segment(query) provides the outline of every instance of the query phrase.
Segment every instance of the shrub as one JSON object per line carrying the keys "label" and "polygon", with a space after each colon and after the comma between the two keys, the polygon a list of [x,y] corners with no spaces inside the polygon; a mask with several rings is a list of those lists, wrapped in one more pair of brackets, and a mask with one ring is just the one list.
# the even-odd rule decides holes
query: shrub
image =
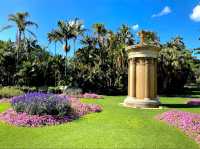
{"label": "shrub", "polygon": [[29,93],[21,96],[17,96],[12,98],[11,104],[14,110],[19,113],[20,112],[24,112],[30,115],[50,115],[65,116],[71,113],[72,111],[72,109],[69,100],[68,101],[67,97],[63,96],[62,97],[57,95],[52,94],[40,93],[34,92],[36,93]]}
{"label": "shrub", "polygon": [[4,87],[0,88],[0,98],[9,98],[15,96],[22,95],[24,92],[21,90],[17,88],[13,87]]}
{"label": "shrub", "polygon": [[48,87],[46,86],[40,86],[42,87],[38,87],[38,91],[41,92],[47,93],[46,92],[48,91]]}
{"label": "shrub", "polygon": [[55,87],[48,87],[48,93],[54,93],[59,94],[57,93],[62,93],[62,91],[59,86]]}
{"label": "shrub", "polygon": [[80,96],[82,93],[82,89],[78,88],[64,88],[63,93],[69,96]]}
{"label": "shrub", "polygon": [[37,88],[35,87],[21,86],[23,87],[17,87],[20,89],[24,91],[25,92],[36,92],[37,90]]}

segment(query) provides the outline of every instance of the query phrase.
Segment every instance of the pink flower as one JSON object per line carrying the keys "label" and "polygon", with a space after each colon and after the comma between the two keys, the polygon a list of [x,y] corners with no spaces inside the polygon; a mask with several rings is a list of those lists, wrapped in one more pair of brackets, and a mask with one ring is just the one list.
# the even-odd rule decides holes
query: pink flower
{"label": "pink flower", "polygon": [[170,110],[172,111],[168,111],[156,116],[156,119],[158,119],[167,123],[180,129],[184,132],[189,136],[194,139],[200,144],[200,135],[199,137],[200,131],[200,116],[199,114],[189,113],[191,112],[186,112],[175,110]]}
{"label": "pink flower", "polygon": [[40,115],[29,115],[26,113],[18,113],[16,112],[12,109],[10,109],[2,113],[0,113],[0,121],[4,121],[12,125],[18,126],[33,127],[39,127],[47,125],[55,125],[63,123],[69,122],[82,116],[86,114],[94,112],[98,112],[102,111],[102,107],[98,105],[92,104],[87,104],[81,103],[79,99],[75,98],[67,98],[71,104],[74,111],[71,115],[68,115],[63,117],[48,115],[38,116]]}

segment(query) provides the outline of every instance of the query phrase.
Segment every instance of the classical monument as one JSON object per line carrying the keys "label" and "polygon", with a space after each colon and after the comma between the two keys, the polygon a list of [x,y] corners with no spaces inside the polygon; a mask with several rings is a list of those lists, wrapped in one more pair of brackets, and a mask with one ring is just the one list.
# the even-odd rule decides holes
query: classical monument
{"label": "classical monument", "polygon": [[156,44],[159,42],[157,42],[155,34],[151,32],[142,31],[137,34],[140,36],[141,40],[139,44],[132,46],[127,47],[128,57],[129,68],[128,69],[128,95],[123,104],[124,106],[136,108],[155,108],[159,107],[160,103],[158,98],[157,95],[157,57],[160,50],[159,44]]}

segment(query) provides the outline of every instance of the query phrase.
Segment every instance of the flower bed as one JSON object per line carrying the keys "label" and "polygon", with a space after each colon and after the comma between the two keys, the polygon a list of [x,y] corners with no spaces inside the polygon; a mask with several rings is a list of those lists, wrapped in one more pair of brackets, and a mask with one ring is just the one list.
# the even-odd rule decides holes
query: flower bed
{"label": "flower bed", "polygon": [[71,116],[68,115],[68,116],[61,117],[49,115],[45,115],[41,116],[37,115],[28,115],[28,114],[24,112],[22,113],[18,113],[12,109],[10,109],[5,112],[1,114],[0,115],[0,120],[1,120],[8,123],[12,125],[19,126],[35,127],[47,125],[53,125],[60,124],[66,122],[72,121],[72,120],[76,118],[73,115]]}
{"label": "flower bed", "polygon": [[101,99],[105,98],[101,95],[100,95],[93,93],[88,93],[73,95],[69,95],[64,93],[59,95],[63,96],[64,96],[64,95],[70,98],[84,98],[97,99]]}
{"label": "flower bed", "polygon": [[93,104],[89,104],[81,103],[79,99],[75,98],[71,98],[70,101],[72,106],[74,110],[75,115],[77,115],[79,117],[92,112],[100,112],[102,111],[102,107],[98,105]]}
{"label": "flower bed", "polygon": [[98,112],[102,111],[102,110],[101,106],[92,104],[85,104],[81,103],[79,99],[75,98],[69,98],[66,96],[58,96],[53,94],[35,93],[29,93],[31,94],[26,94],[22,96],[18,96],[13,98],[11,104],[13,107],[13,109],[10,109],[0,114],[0,120],[9,123],[9,124],[19,126],[36,127],[48,125],[54,125],[69,122],[91,112]]}
{"label": "flower bed", "polygon": [[184,132],[190,137],[194,139],[195,139],[196,142],[200,144],[200,114],[197,114],[186,112],[175,110],[170,110],[172,111],[165,112],[157,116],[156,115],[156,119],[163,121],[167,123],[180,129]]}
{"label": "flower bed", "polygon": [[93,93],[86,93],[82,95],[81,98],[89,98],[98,99],[102,99],[103,97],[104,96]]}
{"label": "flower bed", "polygon": [[200,106],[200,99],[194,99],[187,101],[187,105],[194,106]]}
{"label": "flower bed", "polygon": [[0,98],[0,103],[8,103],[12,101],[8,98],[2,98],[1,100]]}
{"label": "flower bed", "polygon": [[69,114],[71,114],[72,110],[69,99],[65,96],[59,96],[54,94],[50,94],[34,92],[35,93],[31,93],[25,94],[21,96],[17,96],[12,98],[11,104],[14,110],[19,113],[20,112],[24,112],[30,115],[48,115],[65,116]]}

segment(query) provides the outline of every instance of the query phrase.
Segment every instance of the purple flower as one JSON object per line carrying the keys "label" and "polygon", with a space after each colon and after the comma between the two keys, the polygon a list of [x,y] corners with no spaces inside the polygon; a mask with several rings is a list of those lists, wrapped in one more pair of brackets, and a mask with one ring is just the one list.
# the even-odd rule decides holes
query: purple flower
{"label": "purple flower", "polygon": [[[82,116],[89,113],[96,112],[100,112],[102,111],[102,107],[98,105],[92,104],[87,104],[81,103],[79,99],[75,98],[71,98],[61,95],[60,96],[56,95],[56,98],[60,102],[68,100],[67,101],[70,106],[71,106],[72,112],[66,115],[61,115],[63,116],[52,114],[54,115],[49,114],[45,114],[37,115],[39,114],[30,115],[26,110],[21,112],[16,112],[15,110],[11,109],[8,110],[2,113],[0,113],[0,121],[4,121],[12,125],[18,126],[33,127],[38,127],[48,125],[55,125],[67,122],[69,122]],[[18,96],[13,98],[12,100],[12,104],[21,104],[23,105],[25,103],[25,109],[29,109],[26,106],[31,106],[28,104],[35,103],[36,101],[43,105],[43,101],[48,103],[49,98],[51,98],[55,96],[55,95],[51,94],[36,93],[32,93],[30,94],[26,94],[26,96]],[[39,109],[36,108],[36,113]],[[31,98],[29,100],[28,96],[29,97]],[[55,100],[54,99],[50,99],[53,100]]]}
{"label": "purple flower", "polygon": [[16,112],[24,112],[30,115],[54,115],[63,116],[67,115],[72,111],[70,103],[67,97],[65,96],[59,96],[54,94],[50,94],[34,92],[35,93],[29,93],[24,95],[18,96],[12,98],[11,104],[13,108]]}
{"label": "purple flower", "polygon": [[200,106],[200,99],[193,99],[189,101],[188,100],[187,105],[194,106]]}

